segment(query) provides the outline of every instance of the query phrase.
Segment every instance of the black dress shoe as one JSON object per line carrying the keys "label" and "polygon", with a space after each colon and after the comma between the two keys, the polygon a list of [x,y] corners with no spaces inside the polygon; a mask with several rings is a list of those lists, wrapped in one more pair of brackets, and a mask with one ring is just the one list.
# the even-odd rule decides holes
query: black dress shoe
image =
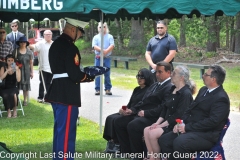
{"label": "black dress shoe", "polygon": [[113,153],[109,151],[112,151],[115,145],[113,141],[108,141],[107,143],[106,150],[105,148],[104,153]]}

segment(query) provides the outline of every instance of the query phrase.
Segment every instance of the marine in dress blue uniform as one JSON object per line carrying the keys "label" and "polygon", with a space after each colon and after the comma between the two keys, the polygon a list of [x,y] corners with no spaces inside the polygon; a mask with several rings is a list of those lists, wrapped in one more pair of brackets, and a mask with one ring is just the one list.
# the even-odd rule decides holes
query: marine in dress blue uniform
{"label": "marine in dress blue uniform", "polygon": [[80,83],[85,82],[91,82],[95,78],[85,73],[80,70],[81,58],[78,48],[73,44],[84,32],[83,28],[87,25],[87,23],[72,19],[66,17],[66,25],[64,29],[63,33],[59,38],[54,41],[49,50],[49,61],[53,77],[52,83],[46,95],[45,100],[46,101],[51,103],[53,109],[54,119],[53,151],[53,160],[70,160],[74,159],[75,146],[76,136],[76,124],[78,116],[78,109],[81,105]]}

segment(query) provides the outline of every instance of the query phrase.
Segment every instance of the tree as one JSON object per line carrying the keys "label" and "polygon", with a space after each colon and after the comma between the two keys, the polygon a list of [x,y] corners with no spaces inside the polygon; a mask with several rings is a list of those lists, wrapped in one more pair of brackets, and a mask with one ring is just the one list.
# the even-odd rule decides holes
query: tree
{"label": "tree", "polygon": [[209,22],[208,20],[209,23],[208,34],[207,49],[207,52],[216,52],[217,42],[217,31],[216,33],[217,29],[217,16],[212,16],[208,18]]}
{"label": "tree", "polygon": [[116,27],[118,28],[117,33],[117,39],[118,45],[118,49],[121,50],[123,49],[123,39],[122,32],[122,28],[120,24],[120,21],[115,18]]}
{"label": "tree", "polygon": [[139,46],[143,46],[141,45],[144,44],[144,31],[143,22],[140,20],[136,20],[132,19],[131,22],[131,34],[129,42],[128,47],[132,49],[139,49]]}
{"label": "tree", "polygon": [[186,47],[186,37],[185,34],[186,36],[185,32],[186,28],[185,17],[187,16],[183,15],[180,22],[181,23],[180,26],[180,41],[179,46],[182,47]]}
{"label": "tree", "polygon": [[235,47],[234,52],[240,54],[240,13],[238,13],[236,17],[236,27],[235,42]]}
{"label": "tree", "polygon": [[234,52],[235,44],[235,38],[234,34],[235,36],[234,23],[234,17],[231,17],[231,21],[230,19],[231,23],[231,32],[230,45],[230,51]]}

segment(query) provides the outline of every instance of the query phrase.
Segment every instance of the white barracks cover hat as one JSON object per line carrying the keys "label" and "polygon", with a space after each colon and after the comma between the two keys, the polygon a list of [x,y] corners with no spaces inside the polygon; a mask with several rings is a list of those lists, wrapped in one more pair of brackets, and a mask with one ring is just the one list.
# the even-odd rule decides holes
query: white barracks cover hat
{"label": "white barracks cover hat", "polygon": [[83,28],[89,24],[88,22],[85,22],[70,18],[66,17],[65,18],[66,22],[76,27],[84,34],[85,33]]}

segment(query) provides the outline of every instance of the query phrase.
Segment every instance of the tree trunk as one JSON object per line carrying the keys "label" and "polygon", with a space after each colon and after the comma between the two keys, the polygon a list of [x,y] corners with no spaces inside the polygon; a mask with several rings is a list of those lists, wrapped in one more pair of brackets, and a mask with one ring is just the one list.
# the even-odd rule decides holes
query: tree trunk
{"label": "tree trunk", "polygon": [[118,50],[122,50],[123,48],[123,43],[122,28],[120,22],[120,21],[115,18],[116,27],[118,28],[117,33],[118,48]]}
{"label": "tree trunk", "polygon": [[180,42],[179,46],[182,47],[186,47],[186,42],[185,29],[186,29],[185,18],[187,16],[183,15],[180,22],[181,22],[180,29]]}
{"label": "tree trunk", "polygon": [[95,21],[94,20],[90,20],[89,27],[89,39],[93,39],[93,38],[95,34]]}
{"label": "tree trunk", "polygon": [[231,29],[230,33],[231,31],[230,45],[230,51],[234,52],[235,44],[235,38],[234,34],[235,36],[234,31],[234,17],[231,17]]}
{"label": "tree trunk", "polygon": [[221,21],[218,21],[218,17],[216,17],[216,47],[219,48],[220,48],[220,35],[221,25]]}
{"label": "tree trunk", "polygon": [[234,52],[240,54],[240,13],[238,13],[236,17],[236,27],[235,42],[235,47]]}
{"label": "tree trunk", "polygon": [[154,35],[157,35],[157,28],[156,30],[157,25],[155,20],[152,21],[153,25]]}
{"label": "tree trunk", "polygon": [[211,16],[213,17],[209,17],[209,22],[208,35],[207,50],[207,52],[216,52],[217,42],[217,33],[216,35],[217,26],[215,16]]}
{"label": "tree trunk", "polygon": [[144,42],[144,36],[143,23],[141,21],[132,19],[131,22],[131,33],[130,40],[128,46],[130,48],[134,49],[138,49]]}
{"label": "tree trunk", "polygon": [[228,25],[229,21],[229,17],[226,16],[225,19],[226,19],[225,23],[226,21],[226,48],[229,49],[229,42],[230,44],[229,39],[229,23]]}

